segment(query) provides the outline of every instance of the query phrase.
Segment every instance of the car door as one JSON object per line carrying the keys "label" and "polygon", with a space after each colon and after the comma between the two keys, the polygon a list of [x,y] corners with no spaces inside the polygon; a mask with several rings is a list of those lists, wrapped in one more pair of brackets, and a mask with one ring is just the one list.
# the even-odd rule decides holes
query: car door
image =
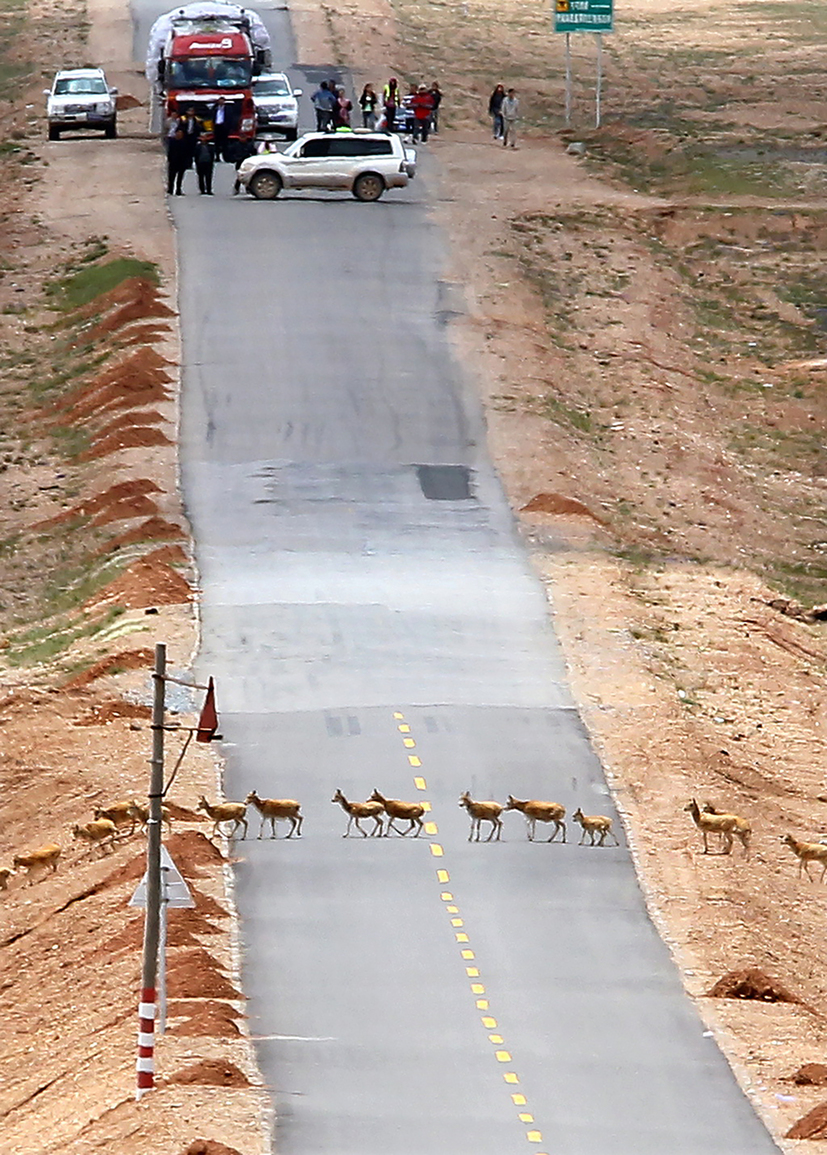
{"label": "car door", "polygon": [[310,138],[295,151],[284,154],[280,157],[280,167],[286,187],[300,188],[317,187],[326,185],[329,146],[332,138],[327,136]]}

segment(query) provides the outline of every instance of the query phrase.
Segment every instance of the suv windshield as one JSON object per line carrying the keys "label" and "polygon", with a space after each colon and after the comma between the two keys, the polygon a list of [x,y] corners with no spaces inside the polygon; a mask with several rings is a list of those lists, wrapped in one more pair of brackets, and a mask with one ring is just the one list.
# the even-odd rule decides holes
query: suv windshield
{"label": "suv windshield", "polygon": [[267,80],[259,80],[254,84],[253,93],[254,97],[290,96],[291,92],[285,81],[277,79],[269,79]]}
{"label": "suv windshield", "polygon": [[168,82],[171,87],[196,89],[205,88],[232,89],[249,87],[252,79],[252,65],[249,61],[206,57],[170,61],[169,65]]}
{"label": "suv windshield", "polygon": [[55,82],[54,95],[94,95],[107,94],[107,87],[103,79],[99,77],[78,77],[59,79]]}

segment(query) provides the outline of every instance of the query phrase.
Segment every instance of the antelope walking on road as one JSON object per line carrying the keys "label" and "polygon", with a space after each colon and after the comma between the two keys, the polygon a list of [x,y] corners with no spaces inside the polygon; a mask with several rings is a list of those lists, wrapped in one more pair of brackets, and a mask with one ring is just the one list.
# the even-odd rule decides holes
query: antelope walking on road
{"label": "antelope walking on road", "polygon": [[[585,816],[579,806],[572,816],[573,820],[579,823],[583,829],[579,845],[583,845],[587,832],[590,838],[589,845],[603,846],[607,836],[611,835],[615,845],[620,845],[618,840],[612,829],[612,819],[606,816],[598,815]],[[598,841],[595,843],[595,835],[599,835]]]}
{"label": "antelope walking on road", "polygon": [[565,807],[558,803],[534,800],[523,801],[515,798],[509,794],[505,810],[519,810],[525,815],[528,841],[535,841],[535,830],[537,822],[554,823],[554,829],[547,842],[553,842],[560,831],[562,831],[562,842],[566,843],[566,825],[563,819],[566,812]]}
{"label": "antelope walking on road", "polygon": [[501,816],[504,806],[494,801],[476,801],[471,798],[470,794],[467,790],[460,796],[459,805],[467,810],[471,818],[471,824],[468,841],[472,840],[475,830],[476,832],[476,841],[480,841],[481,822],[485,821],[491,823],[491,831],[486,841],[491,841],[496,834],[496,840],[500,840],[502,827],[502,820]]}
{"label": "antelope walking on road", "polygon": [[205,811],[214,823],[211,838],[221,832],[220,827],[222,823],[232,822],[234,826],[227,837],[234,838],[239,827],[243,827],[243,838],[247,838],[248,826],[246,818],[246,811],[247,807],[245,803],[231,802],[212,804],[202,795],[196,809]]}
{"label": "antelope walking on road", "polygon": [[[364,802],[349,802],[338,788],[331,801],[340,804],[348,816],[347,828],[343,837],[348,837],[353,822],[363,837],[382,836],[383,828],[382,816],[384,809],[383,803],[377,800],[368,800]],[[362,818],[372,818],[375,825],[369,836],[359,823]]]}
{"label": "antelope walking on road", "polygon": [[271,826],[271,839],[276,837],[275,821],[283,819],[290,822],[290,829],[286,837],[291,838],[295,832],[297,837],[301,836],[301,830],[303,819],[300,810],[300,803],[291,799],[278,799],[260,798],[253,789],[246,797],[246,804],[253,804],[261,815],[261,823],[258,838],[262,837],[265,825],[268,820]]}
{"label": "antelope walking on road", "polygon": [[[423,829],[422,817],[426,811],[424,805],[385,797],[375,788],[369,801],[380,803],[388,817],[388,820],[384,836],[388,837],[392,828],[397,833],[404,836],[416,829],[415,837],[419,837]],[[408,821],[409,825],[406,830],[400,832],[394,824],[396,819]]]}

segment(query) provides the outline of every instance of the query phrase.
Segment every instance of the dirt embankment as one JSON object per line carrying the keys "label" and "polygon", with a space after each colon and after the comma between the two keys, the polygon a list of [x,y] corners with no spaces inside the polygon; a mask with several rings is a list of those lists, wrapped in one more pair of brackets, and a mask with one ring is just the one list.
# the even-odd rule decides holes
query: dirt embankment
{"label": "dirt embankment", "polygon": [[[822,286],[827,262],[827,187],[823,170],[827,88],[818,61],[826,17],[816,4],[730,1],[711,10],[704,1],[632,0],[616,12],[617,32],[605,40],[604,126],[593,130],[593,38],[573,36],[575,85],[572,127],[565,127],[562,40],[551,32],[548,9],[480,0],[454,6],[399,0],[381,7],[358,0],[333,10],[301,0],[300,58],[339,59],[365,80],[441,81],[441,133],[427,144],[441,163],[436,211],[452,243],[446,276],[463,286],[468,312],[453,328],[458,352],[485,392],[491,447],[553,607],[582,712],[615,789],[653,917],[671,947],[691,993],[780,1145],[791,1152],[806,1134],[816,1152],[823,1137],[823,1088],[792,1076],[800,1064],[820,1060],[827,1042],[827,988],[819,952],[822,916],[819,886],[797,876],[798,863],[780,835],[815,840],[827,833],[827,798],[820,770],[824,758],[823,705],[827,697],[827,636],[816,607],[827,601],[824,512],[827,366]],[[707,854],[685,808],[691,796],[745,816],[754,826],[751,856]],[[518,88],[523,114],[521,146],[513,152],[493,143],[486,113],[489,93],[500,80]],[[718,979],[753,969],[801,1001],[706,997]]]}
{"label": "dirt embankment", "polygon": [[[87,9],[37,0],[26,19],[18,10],[0,35],[0,480],[0,560],[3,594],[0,604],[0,978],[7,1028],[0,1039],[0,1124],[4,1150],[20,1155],[146,1154],[259,1155],[270,1147],[263,1122],[268,1110],[246,1028],[224,861],[195,808],[200,794],[216,795],[217,769],[209,747],[191,745],[170,796],[175,831],[166,843],[197,900],[194,910],[170,911],[168,1030],[157,1044],[158,1090],[134,1102],[142,916],[126,906],[145,868],[145,839],[124,829],[110,854],[72,838],[73,826],[119,800],[146,799],[150,745],[148,690],[155,643],[167,643],[169,669],[186,671],[197,639],[192,604],[197,595],[188,530],[177,493],[176,452],[179,357],[172,234],[162,198],[158,143],[146,136],[142,85],[129,59],[130,15],[121,5],[91,0]],[[67,136],[59,143],[46,143],[40,92],[54,68],[90,58],[99,60],[122,92],[119,141]],[[62,847],[56,870],[9,872],[13,858],[51,842]],[[184,734],[169,733],[169,760],[178,755]],[[186,727],[196,715],[173,711],[169,720]],[[172,703],[187,712],[179,690]]]}

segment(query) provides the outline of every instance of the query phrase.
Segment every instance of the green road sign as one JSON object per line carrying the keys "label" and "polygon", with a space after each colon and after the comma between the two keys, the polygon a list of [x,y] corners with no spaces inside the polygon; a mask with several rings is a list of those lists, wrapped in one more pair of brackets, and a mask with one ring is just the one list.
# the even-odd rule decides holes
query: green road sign
{"label": "green road sign", "polygon": [[596,33],[613,31],[613,0],[553,0],[555,15],[555,32],[589,32]]}

